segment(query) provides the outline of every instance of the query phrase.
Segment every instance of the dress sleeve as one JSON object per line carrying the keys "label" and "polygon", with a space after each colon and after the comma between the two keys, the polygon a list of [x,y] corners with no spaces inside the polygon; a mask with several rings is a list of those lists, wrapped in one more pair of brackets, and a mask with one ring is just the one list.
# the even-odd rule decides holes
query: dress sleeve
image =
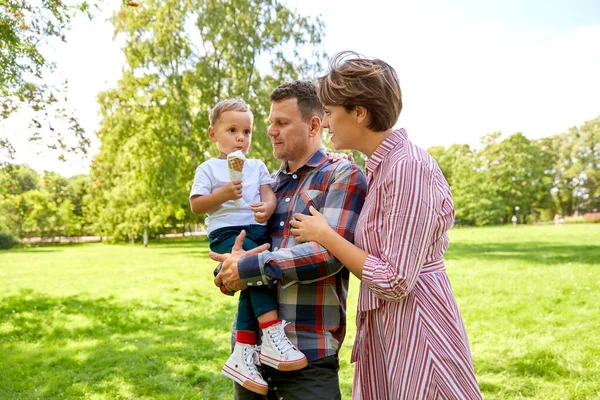
{"label": "dress sleeve", "polygon": [[435,222],[434,192],[435,186],[432,175],[427,166],[416,160],[411,160],[398,163],[384,184],[384,200],[380,242],[383,248],[379,258],[369,255],[363,268],[362,283],[379,298],[390,301],[398,301],[404,298],[416,283],[427,253],[432,241]]}

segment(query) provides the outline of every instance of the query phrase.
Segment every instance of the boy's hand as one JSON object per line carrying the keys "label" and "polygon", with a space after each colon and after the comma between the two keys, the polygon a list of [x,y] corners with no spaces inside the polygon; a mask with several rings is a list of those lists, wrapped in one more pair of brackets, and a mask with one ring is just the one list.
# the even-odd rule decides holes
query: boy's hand
{"label": "boy's hand", "polygon": [[249,206],[254,213],[254,218],[257,223],[266,223],[273,213],[276,208],[271,206],[266,202],[260,202],[258,203],[254,203]]}
{"label": "boy's hand", "polygon": [[242,197],[242,184],[241,180],[232,180],[226,185],[221,189],[226,197],[227,200],[232,200],[241,199]]}

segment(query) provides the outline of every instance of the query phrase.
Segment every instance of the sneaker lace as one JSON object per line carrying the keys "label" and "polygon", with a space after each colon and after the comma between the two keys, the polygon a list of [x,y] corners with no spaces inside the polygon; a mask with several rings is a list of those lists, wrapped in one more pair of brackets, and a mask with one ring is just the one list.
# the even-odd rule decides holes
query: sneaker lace
{"label": "sneaker lace", "polygon": [[259,356],[261,348],[260,346],[255,346],[251,347],[245,347],[243,355],[245,363],[250,373],[254,376],[258,375],[258,370],[257,372],[256,365],[259,360]]}
{"label": "sneaker lace", "polygon": [[276,348],[283,354],[284,354],[293,347],[292,343],[289,340],[285,332],[285,327],[291,323],[282,319],[279,329],[269,334],[270,335]]}

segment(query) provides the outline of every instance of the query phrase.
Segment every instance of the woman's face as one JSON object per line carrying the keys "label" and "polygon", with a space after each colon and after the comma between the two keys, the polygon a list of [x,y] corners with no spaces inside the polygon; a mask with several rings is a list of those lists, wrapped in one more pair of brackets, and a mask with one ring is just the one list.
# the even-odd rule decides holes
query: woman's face
{"label": "woman's face", "polygon": [[348,112],[343,106],[324,106],[324,118],[322,124],[324,128],[328,128],[332,144],[336,150],[351,149],[357,149],[360,140],[359,129],[360,126],[353,111]]}

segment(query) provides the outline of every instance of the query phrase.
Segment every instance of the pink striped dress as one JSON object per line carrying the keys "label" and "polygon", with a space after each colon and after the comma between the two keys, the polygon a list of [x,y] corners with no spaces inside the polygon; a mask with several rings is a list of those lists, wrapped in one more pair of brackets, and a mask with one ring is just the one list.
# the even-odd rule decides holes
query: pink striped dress
{"label": "pink striped dress", "polygon": [[369,254],[364,266],[359,296],[357,319],[357,334],[352,353],[352,360],[355,364],[353,399],[377,400],[394,399],[482,399],[474,373],[467,334],[446,273],[443,255],[449,244],[447,232],[454,218],[454,209],[449,187],[436,162],[423,150],[413,145],[408,139],[404,128],[393,132],[380,145],[367,163],[368,194],[357,224],[355,243]]}

